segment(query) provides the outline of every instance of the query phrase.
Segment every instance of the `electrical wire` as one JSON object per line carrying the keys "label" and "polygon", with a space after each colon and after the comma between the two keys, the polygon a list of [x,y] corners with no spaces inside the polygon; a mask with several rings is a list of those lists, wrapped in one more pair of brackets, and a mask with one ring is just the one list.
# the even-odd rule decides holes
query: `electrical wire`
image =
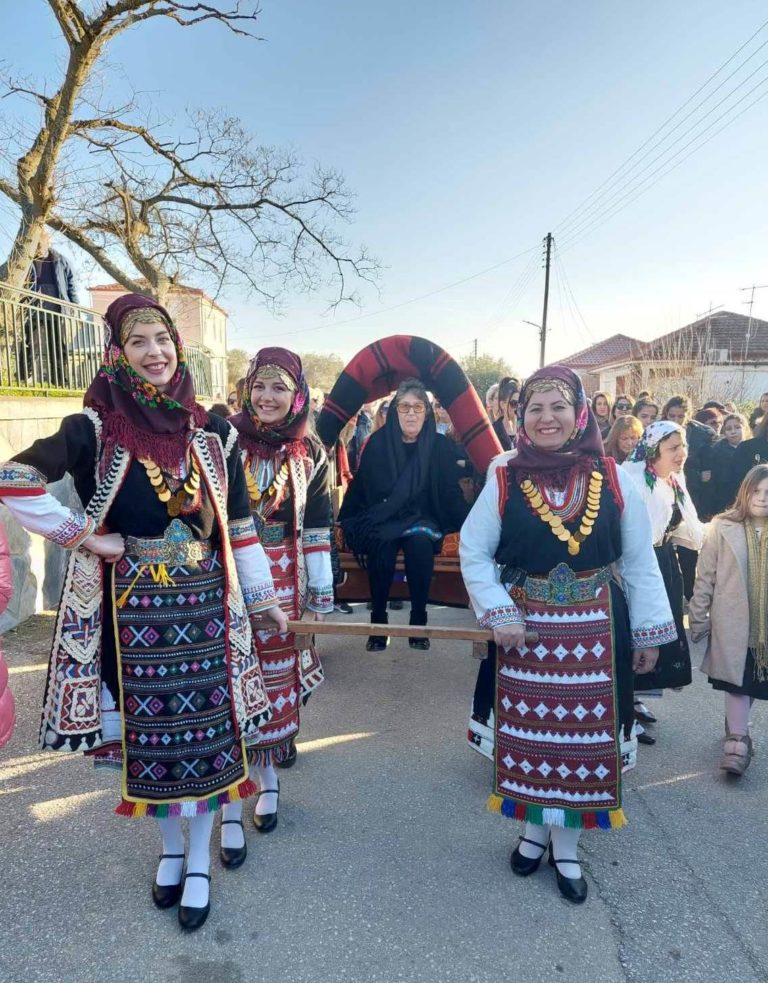
{"label": "electrical wire", "polygon": [[[564,252],[572,248],[581,241],[635,201],[661,180],[709,143],[726,128],[734,123],[754,106],[768,96],[768,89],[743,108],[737,115],[728,120],[705,140],[692,148],[688,153],[661,173],[657,178],[641,190],[635,188],[636,194],[629,192],[632,197],[623,203],[621,198],[612,208],[602,215],[596,216],[594,220],[582,228],[578,234],[574,233],[571,237],[566,236],[564,241],[560,242],[560,251]],[[685,146],[690,146],[698,137]],[[681,148],[680,153],[687,148]],[[648,178],[642,183],[648,182]]]}
{"label": "electrical wire", "polygon": [[[708,86],[768,25],[767,20],[673,113],[618,167],[586,198],[570,212],[555,229],[561,235],[576,221],[575,216],[583,211],[595,197],[603,197],[602,193],[617,183],[614,179],[624,172],[629,164]],[[665,137],[646,152],[637,164],[670,136],[699,108],[707,101],[768,43],[767,41],[761,45],[707,96],[682,119],[676,125]],[[632,170],[638,165],[633,165]]]}
{"label": "electrical wire", "polygon": [[496,326],[484,335],[484,341],[487,345],[491,339],[498,335],[500,331],[508,326],[508,322],[514,317],[529,293],[531,285],[534,283],[539,268],[537,263],[535,263],[518,291],[513,303],[509,305],[503,316],[499,321]]}
{"label": "electrical wire", "polygon": [[[768,82],[768,74],[766,74],[739,99],[702,130],[697,133],[675,153],[669,156],[669,151],[690,133],[697,129],[703,120],[699,121],[687,130],[664,151],[658,155],[628,181],[624,186],[619,188],[603,202],[601,214],[589,219],[587,214],[569,231],[561,235],[561,241],[565,241],[577,235],[587,226],[612,209],[616,198],[621,200],[640,187],[714,127],[756,91]],[[646,177],[639,181],[636,180],[659,160],[663,161]],[[716,106],[718,107],[742,86],[738,86]],[[759,68],[768,65],[768,58]],[[740,113],[735,116],[733,121],[739,117]]]}
{"label": "electrical wire", "polygon": [[391,312],[437,295],[458,286],[488,274],[539,248],[538,244],[489,267],[441,287],[390,306],[374,311],[367,312],[345,320],[325,323],[309,328],[288,332],[283,332],[275,336],[281,339],[287,337],[340,327]]}
{"label": "electrical wire", "polygon": [[513,283],[494,312],[488,319],[483,330],[486,331],[500,324],[506,319],[508,311],[515,308],[523,292],[534,275],[538,266],[538,257],[534,254],[529,260],[519,276]]}
{"label": "electrical wire", "polygon": [[591,344],[595,344],[595,336],[585,319],[577,302],[561,256],[556,244],[554,254],[556,267],[560,273],[564,282],[567,294],[570,298],[580,321],[583,325]]}

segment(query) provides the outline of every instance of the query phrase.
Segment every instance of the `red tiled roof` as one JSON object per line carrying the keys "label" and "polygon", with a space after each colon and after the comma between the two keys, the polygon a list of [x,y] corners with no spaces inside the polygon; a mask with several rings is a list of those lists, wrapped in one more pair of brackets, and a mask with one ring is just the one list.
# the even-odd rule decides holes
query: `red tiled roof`
{"label": "red tiled roof", "polygon": [[636,339],[620,333],[595,344],[571,356],[558,360],[560,364],[576,369],[594,369],[606,365],[630,359],[641,343]]}
{"label": "red tiled roof", "polygon": [[762,361],[768,359],[768,321],[728,311],[719,311],[642,345],[642,358],[694,360],[698,362],[720,361],[713,353],[727,351],[727,361],[731,363]]}

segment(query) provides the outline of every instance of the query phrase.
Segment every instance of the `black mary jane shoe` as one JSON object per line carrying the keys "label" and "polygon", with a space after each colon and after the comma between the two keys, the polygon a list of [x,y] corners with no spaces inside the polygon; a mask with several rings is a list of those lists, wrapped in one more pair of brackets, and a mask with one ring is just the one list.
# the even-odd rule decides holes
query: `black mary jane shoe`
{"label": "black mary jane shoe", "polygon": [[588,886],[584,877],[574,878],[565,877],[560,871],[557,865],[561,863],[568,863],[581,864],[578,860],[561,859],[557,860],[554,857],[552,847],[550,843],[548,863],[555,869],[557,884],[560,893],[565,899],[574,904],[581,904],[586,901],[588,893]]}
{"label": "black mary jane shoe", "polygon": [[[161,909],[167,909],[176,905],[179,901],[183,892],[183,877],[179,883],[170,885],[159,885],[156,880],[152,886],[152,899],[155,905]],[[185,854],[162,854],[159,859],[184,859]]]}
{"label": "black mary jane shoe", "polygon": [[654,715],[642,701],[634,701],[634,715],[637,720],[643,723],[656,723],[658,718]]}
{"label": "black mary jane shoe", "polygon": [[[274,812],[261,815],[254,812],[253,819],[254,825],[258,832],[263,833],[268,833],[276,827],[278,818],[277,808]],[[262,794],[277,794],[279,804],[279,794],[280,788],[278,783],[277,789],[270,790],[268,789],[261,790],[256,797],[256,805]]]}
{"label": "black mary jane shoe", "polygon": [[[235,869],[241,866],[244,862],[247,856],[247,845],[245,841],[242,847],[236,848],[220,846],[220,859],[223,866],[228,869]],[[238,825],[244,831],[242,820],[222,820],[220,825],[233,824]]]}
{"label": "black mary jane shoe", "polygon": [[[510,863],[512,871],[518,876],[523,877],[528,877],[537,871],[543,858],[547,851],[547,844],[542,844],[524,837],[520,837],[517,845],[513,851],[510,858]],[[520,851],[520,844],[524,842],[539,847],[542,851],[537,857],[531,858],[524,856]]]}
{"label": "black mary jane shoe", "polygon": [[[180,905],[178,913],[178,917],[179,923],[182,929],[189,932],[197,930],[204,924],[210,911],[210,899],[204,907],[197,907]],[[208,874],[191,872],[186,874],[184,881],[189,877],[204,877],[210,884],[211,878]]]}
{"label": "black mary jane shoe", "polygon": [[430,649],[430,638],[409,638],[409,645],[411,649],[415,649],[425,651]]}
{"label": "black mary jane shoe", "polygon": [[368,638],[366,645],[366,651],[375,652],[384,651],[388,646],[390,641],[388,636],[379,636],[373,635]]}
{"label": "black mary jane shoe", "polygon": [[296,762],[298,753],[295,742],[292,739],[289,753],[281,762],[275,762],[275,767],[285,770],[290,769]]}

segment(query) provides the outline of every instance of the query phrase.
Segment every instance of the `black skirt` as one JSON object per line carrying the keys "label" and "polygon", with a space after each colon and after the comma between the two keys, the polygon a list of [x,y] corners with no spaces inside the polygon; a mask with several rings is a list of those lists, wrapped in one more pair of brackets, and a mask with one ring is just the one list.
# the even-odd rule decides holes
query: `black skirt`
{"label": "black skirt", "polygon": [[660,646],[658,659],[655,669],[649,673],[635,675],[634,688],[636,692],[669,688],[678,688],[688,685],[692,682],[691,661],[688,642],[683,620],[683,580],[676,550],[670,541],[654,549],[666,590],[678,636],[675,641]]}
{"label": "black skirt", "polygon": [[755,664],[752,650],[748,649],[746,657],[742,686],[737,686],[728,682],[710,677],[707,678],[714,689],[734,695],[747,696],[752,699],[763,700],[768,700],[768,679],[759,679],[755,673]]}

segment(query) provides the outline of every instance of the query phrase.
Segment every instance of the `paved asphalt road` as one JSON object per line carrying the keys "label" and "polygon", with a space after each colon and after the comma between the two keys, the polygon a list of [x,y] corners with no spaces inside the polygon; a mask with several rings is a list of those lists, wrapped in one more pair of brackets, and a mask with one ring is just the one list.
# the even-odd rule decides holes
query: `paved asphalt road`
{"label": "paved asphalt road", "polygon": [[[476,667],[466,643],[438,643],[430,653],[413,652],[399,639],[384,654],[366,655],[359,640],[321,639],[327,678],[305,712],[298,764],[283,776],[279,826],[268,837],[247,829],[249,857],[243,869],[229,873],[213,862],[212,913],[202,932],[183,937],[172,912],[157,912],[148,895],[159,845],[153,821],[120,819],[112,813],[117,797],[114,775],[95,772],[82,757],[40,756],[34,744],[52,619],[41,615],[5,637],[20,722],[12,745],[0,753],[0,981],[98,983],[162,980],[166,983],[342,983],[554,981],[768,981],[766,850],[761,844],[768,807],[768,760],[760,753],[742,781],[725,780],[716,770],[723,719],[720,700],[699,673],[692,688],[657,703],[661,720],[657,747],[641,750],[641,762],[625,783],[628,828],[583,837],[590,899],[579,909],[560,899],[549,867],[525,882],[513,877],[508,862],[518,825],[484,811],[492,767],[465,745],[464,734]],[[436,623],[469,624],[468,612],[442,610],[431,615]],[[765,709],[757,706],[753,723],[758,738],[767,725]]]}

